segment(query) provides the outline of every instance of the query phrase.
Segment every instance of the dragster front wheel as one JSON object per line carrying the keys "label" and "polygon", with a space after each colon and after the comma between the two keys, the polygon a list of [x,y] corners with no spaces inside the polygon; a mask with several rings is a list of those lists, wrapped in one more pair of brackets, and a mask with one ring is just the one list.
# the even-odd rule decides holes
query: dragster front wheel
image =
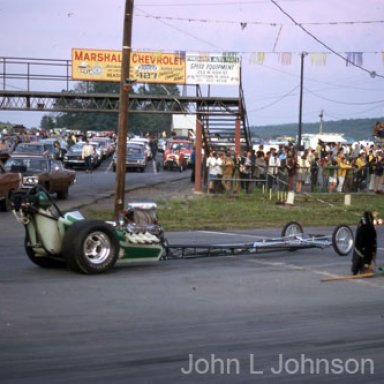
{"label": "dragster front wheel", "polygon": [[301,225],[297,222],[293,221],[288,223],[283,227],[281,235],[283,237],[291,237],[289,236],[299,235],[303,234],[303,229]]}
{"label": "dragster front wheel", "polygon": [[100,220],[85,220],[74,222],[68,229],[64,237],[62,253],[67,264],[73,271],[89,274],[94,274],[106,272],[113,267],[117,260],[119,255],[119,240],[112,226]]}
{"label": "dragster front wheel", "polygon": [[332,245],[336,253],[341,256],[346,256],[352,251],[354,244],[354,236],[352,231],[350,227],[346,225],[342,224],[342,225],[337,226],[333,232],[332,237]]}

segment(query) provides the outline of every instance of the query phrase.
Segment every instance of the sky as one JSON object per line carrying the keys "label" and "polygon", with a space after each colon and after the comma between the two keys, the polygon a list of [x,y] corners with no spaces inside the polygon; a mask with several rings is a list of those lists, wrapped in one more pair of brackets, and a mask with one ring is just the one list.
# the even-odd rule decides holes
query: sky
{"label": "sky", "polygon": [[[299,111],[301,53],[306,52],[304,56],[303,122],[317,122],[323,109],[325,121],[358,118],[384,116],[384,0],[224,0],[134,0],[132,46],[133,50],[204,52],[237,52],[241,56],[242,86],[250,125],[267,125],[298,122]],[[0,0],[0,25],[1,57],[58,59],[71,60],[71,48],[83,48],[121,50],[122,44],[125,0]],[[22,124],[28,127],[39,126],[42,114],[38,112],[0,112],[0,121]],[[59,91],[65,87],[59,83],[33,81],[31,90]],[[238,90],[227,86],[214,86],[210,93],[219,96],[237,96]],[[7,90],[25,90],[27,85],[17,80],[8,80],[6,86]],[[346,57],[362,68],[347,64]]]}

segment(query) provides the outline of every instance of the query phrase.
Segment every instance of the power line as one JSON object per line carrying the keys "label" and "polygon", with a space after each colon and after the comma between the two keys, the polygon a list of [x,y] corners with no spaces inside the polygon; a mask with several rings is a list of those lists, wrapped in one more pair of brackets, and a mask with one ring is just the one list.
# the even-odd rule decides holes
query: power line
{"label": "power line", "polygon": [[352,65],[368,73],[372,78],[377,77],[384,78],[384,76],[383,76],[379,74],[374,71],[371,71],[351,61],[350,61],[345,57],[344,56],[333,49],[328,45],[322,41],[313,34],[299,23],[289,14],[274,0],[270,0],[272,3],[297,26],[321,45],[340,58],[348,64]]}
{"label": "power line", "polygon": [[[165,20],[172,21],[180,21],[184,22],[186,21],[190,22],[197,21],[204,23],[215,22],[213,21],[199,19],[183,18],[153,15],[141,9],[136,9],[141,12],[145,13],[141,15],[136,13],[134,17],[139,17],[150,18],[158,21],[167,26],[196,40],[212,46],[221,51],[223,51],[223,47],[219,47],[212,43],[195,35],[177,27],[165,21]],[[280,35],[282,26],[292,26],[292,24],[276,23],[272,23],[254,22],[254,24],[267,25],[275,27],[280,27]],[[322,45],[327,48],[329,52],[324,51],[318,52],[311,51],[310,53],[328,54],[333,53],[338,54],[339,52],[333,50],[319,40],[316,40]],[[349,64],[358,67],[367,71],[372,75],[373,73],[379,77],[384,77],[374,72],[369,71],[362,67],[350,61],[340,54],[338,56],[340,57]],[[243,25],[252,24],[252,22],[226,21],[215,21],[217,22]],[[315,24],[319,24],[330,25],[338,22],[330,22],[328,23],[296,23],[296,26]],[[368,51],[360,50],[359,53],[364,54],[379,54],[384,52],[382,51]],[[271,50],[273,51],[263,51],[264,54],[278,54],[287,52]],[[257,51],[236,51],[240,54],[250,54],[257,53]],[[366,21],[366,23],[384,23],[384,20]],[[353,22],[347,21],[346,24],[361,23],[365,22]],[[300,54],[303,52],[289,51],[293,54]],[[310,36],[317,39],[314,35]],[[341,52],[345,54],[350,52]]]}
{"label": "power line", "polygon": [[381,92],[382,94],[382,89],[380,89],[366,88],[354,85],[349,82],[348,84],[338,83],[333,83],[326,81],[322,81],[314,78],[308,77],[306,75],[306,81],[308,81],[320,84],[328,85],[330,87],[320,89],[320,91],[324,91],[332,89],[341,89],[339,88],[351,89],[360,91],[373,92]]}
{"label": "power line", "polygon": [[254,109],[249,109],[248,112],[254,112],[263,110],[268,108],[278,103],[287,97],[293,94],[299,87],[299,85],[296,86],[285,94],[283,95],[273,102],[265,105],[261,107]]}
{"label": "power line", "polygon": [[[324,83],[328,85],[328,86],[321,88],[315,90],[314,92],[325,92],[334,90],[338,90],[342,88],[349,89],[366,92],[380,92],[381,94],[383,93],[382,89],[373,89],[363,88],[351,85],[338,85],[330,83]],[[306,78],[306,81],[310,79]]]}
{"label": "power line", "polygon": [[[184,7],[188,6],[194,7],[199,6],[197,7],[208,6],[208,7],[215,6],[223,6],[242,5],[246,5],[265,4],[270,2],[267,0],[261,0],[257,1],[253,0],[254,1],[230,1],[208,2],[205,1],[201,2],[182,2],[160,3],[157,2],[153,3],[140,3],[140,6],[145,7]],[[284,0],[287,2],[299,2],[303,0]]]}
{"label": "power line", "polygon": [[[168,23],[163,20],[159,19],[157,19],[159,22],[169,27],[170,28],[175,30],[196,40],[205,43],[203,44],[207,44],[217,49],[222,50],[224,49],[204,39],[202,39],[184,30],[174,26]],[[146,13],[145,14],[150,16],[151,15],[142,10],[139,11]]]}
{"label": "power line", "polygon": [[[306,76],[304,80],[316,83],[323,84],[330,86],[332,88],[327,88],[330,89],[340,88],[371,92],[382,92],[382,90],[380,89],[374,89],[358,87],[354,85],[351,84],[351,82],[354,77],[351,77],[351,81],[348,82],[348,84],[336,83],[325,81],[318,80],[317,78],[313,78],[309,76]],[[295,72],[290,72],[274,67],[267,65],[265,63],[257,65],[262,69],[266,69],[282,74],[286,76],[291,77],[296,79],[299,75]]]}
{"label": "power line", "polygon": [[[171,21],[201,23],[233,24],[240,25],[244,27],[244,28],[249,25],[255,25],[276,27],[277,26],[292,26],[292,24],[270,22],[239,20],[230,20],[208,19],[194,18],[178,17],[170,16],[148,15],[150,14],[144,15],[136,14],[135,16],[147,18],[151,18],[159,20],[166,20]],[[327,26],[348,25],[365,24],[384,24],[384,20],[362,20],[358,21],[339,21],[317,22],[305,22],[296,24],[303,26],[305,25],[320,26],[326,25]]]}
{"label": "power line", "polygon": [[371,112],[379,108],[383,108],[381,106],[377,105],[371,108],[361,111],[357,112],[350,112],[345,114],[339,113],[325,113],[324,111],[324,115],[337,119],[341,117],[350,116],[354,116],[361,115],[368,112]]}
{"label": "power line", "polygon": [[363,102],[347,102],[338,100],[334,100],[329,98],[324,97],[319,95],[307,88],[305,88],[306,92],[307,92],[318,98],[334,103],[338,104],[351,105],[368,105],[379,104],[384,103],[384,99],[375,101]]}

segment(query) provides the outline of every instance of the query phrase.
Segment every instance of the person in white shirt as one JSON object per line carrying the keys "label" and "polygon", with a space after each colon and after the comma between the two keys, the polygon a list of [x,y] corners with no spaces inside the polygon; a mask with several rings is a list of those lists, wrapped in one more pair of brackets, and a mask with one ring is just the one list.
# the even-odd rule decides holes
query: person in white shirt
{"label": "person in white shirt", "polygon": [[84,160],[87,173],[92,171],[92,157],[94,154],[94,149],[92,145],[90,144],[88,140],[87,139],[84,145],[83,144],[82,153],[82,159]]}
{"label": "person in white shirt", "polygon": [[214,183],[214,193],[222,192],[222,187],[221,189],[222,183],[223,172],[224,160],[224,153],[220,153],[217,157],[216,160],[216,166],[215,164],[216,171],[216,175]]}
{"label": "person in white shirt", "polygon": [[309,173],[310,165],[310,164],[307,158],[307,152],[305,152],[301,154],[299,153],[297,154],[296,163],[296,193],[301,193],[304,182],[306,181]]}
{"label": "person in white shirt", "polygon": [[268,162],[267,175],[267,185],[268,189],[271,189],[273,185],[274,181],[274,179],[276,179],[280,165],[280,160],[278,154],[274,151],[272,151],[269,158]]}
{"label": "person in white shirt", "polygon": [[206,161],[206,168],[208,169],[209,181],[209,190],[210,192],[214,192],[214,183],[216,179],[217,171],[216,162],[217,164],[217,156],[216,152],[212,152],[209,156]]}

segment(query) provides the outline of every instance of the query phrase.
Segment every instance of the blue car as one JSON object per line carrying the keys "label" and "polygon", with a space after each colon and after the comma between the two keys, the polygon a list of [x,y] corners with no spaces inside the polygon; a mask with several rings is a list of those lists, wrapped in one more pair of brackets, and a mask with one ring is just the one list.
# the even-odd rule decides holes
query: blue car
{"label": "blue car", "polygon": [[[133,169],[139,171],[144,172],[147,163],[143,145],[128,143],[126,153],[126,163],[125,161],[126,170]],[[113,172],[116,172],[117,164],[117,150],[113,157],[112,166]]]}

